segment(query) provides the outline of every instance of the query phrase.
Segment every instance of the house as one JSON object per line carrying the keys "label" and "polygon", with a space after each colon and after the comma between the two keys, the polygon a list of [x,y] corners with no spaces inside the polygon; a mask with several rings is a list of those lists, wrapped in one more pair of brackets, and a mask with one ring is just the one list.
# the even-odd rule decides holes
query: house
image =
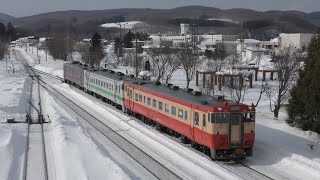
{"label": "house", "polygon": [[252,61],[250,60],[254,60],[256,57],[260,57],[263,55],[267,52],[267,50],[261,46],[262,42],[258,40],[252,39],[238,39],[237,42],[237,52],[241,57],[242,59]]}
{"label": "house", "polygon": [[301,33],[281,33],[279,39],[279,44],[280,48],[284,48],[290,46],[296,49],[302,50],[305,51],[308,47],[309,43],[310,43],[313,36],[313,34]]}

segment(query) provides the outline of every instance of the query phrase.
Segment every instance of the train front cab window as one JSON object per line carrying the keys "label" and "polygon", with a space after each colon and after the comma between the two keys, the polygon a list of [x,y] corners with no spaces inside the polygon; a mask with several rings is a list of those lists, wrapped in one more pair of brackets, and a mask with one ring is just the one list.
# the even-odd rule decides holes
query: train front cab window
{"label": "train front cab window", "polygon": [[255,113],[254,112],[250,112],[248,113],[243,113],[243,121],[246,122],[255,122]]}
{"label": "train front cab window", "polygon": [[212,113],[210,114],[211,122],[212,123],[229,123],[229,118],[230,118],[228,113]]}

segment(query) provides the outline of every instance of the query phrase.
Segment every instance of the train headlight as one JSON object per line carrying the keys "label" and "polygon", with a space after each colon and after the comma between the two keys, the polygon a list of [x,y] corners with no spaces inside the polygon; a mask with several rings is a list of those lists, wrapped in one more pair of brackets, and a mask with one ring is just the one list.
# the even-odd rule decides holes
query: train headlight
{"label": "train headlight", "polygon": [[253,110],[253,107],[252,106],[248,106],[248,110]]}
{"label": "train headlight", "polygon": [[218,111],[222,111],[222,107],[218,107],[217,109]]}

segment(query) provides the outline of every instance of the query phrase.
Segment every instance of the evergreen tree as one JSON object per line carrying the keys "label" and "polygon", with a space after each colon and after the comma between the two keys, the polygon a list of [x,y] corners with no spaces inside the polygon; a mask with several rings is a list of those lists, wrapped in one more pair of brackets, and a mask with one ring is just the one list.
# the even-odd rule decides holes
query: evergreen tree
{"label": "evergreen tree", "polygon": [[297,84],[291,92],[291,98],[289,101],[288,113],[289,117],[288,121],[291,125],[296,126],[305,130],[311,130],[320,133],[320,72],[320,27],[309,45],[308,52],[308,56],[305,62],[305,68],[300,73],[300,77]]}
{"label": "evergreen tree", "polygon": [[6,29],[4,24],[2,23],[0,23],[0,41],[4,41],[5,39],[5,35]]}
{"label": "evergreen tree", "polygon": [[11,22],[9,22],[7,26],[7,39],[8,37],[7,41],[9,42],[13,41],[17,39],[16,35],[16,31],[14,26],[13,26]]}
{"label": "evergreen tree", "polygon": [[132,39],[133,41],[134,35],[130,30],[127,34],[125,34],[123,41],[125,49],[126,48],[132,48],[133,46]]}
{"label": "evergreen tree", "polygon": [[91,39],[90,56],[90,66],[91,66],[95,65],[99,67],[101,60],[105,57],[104,48],[101,42],[101,35],[96,32],[92,37]]}

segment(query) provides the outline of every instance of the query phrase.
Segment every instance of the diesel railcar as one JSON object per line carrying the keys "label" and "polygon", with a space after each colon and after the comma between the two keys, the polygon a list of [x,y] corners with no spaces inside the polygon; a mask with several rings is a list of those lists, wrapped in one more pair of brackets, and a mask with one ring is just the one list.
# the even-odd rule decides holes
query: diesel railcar
{"label": "diesel railcar", "polygon": [[123,73],[116,73],[112,70],[90,69],[85,65],[78,62],[74,62],[69,64],[64,64],[64,74],[65,82],[75,86],[85,91],[114,105],[123,111],[129,114],[133,114],[142,119],[156,125],[157,130],[165,129],[172,132],[176,135],[181,137],[181,143],[191,143],[205,151],[213,159],[219,159],[242,158],[252,155],[252,150],[255,139],[255,108],[244,104],[227,101],[221,96],[208,96],[191,89],[184,89],[168,84],[163,85],[159,82],[154,82],[136,79],[131,76],[124,75]]}
{"label": "diesel railcar", "polygon": [[118,108],[124,111],[124,98],[123,96],[124,82],[127,79],[133,78],[122,73],[120,72],[117,73],[111,70],[99,70],[95,69],[97,70],[84,70],[84,91],[90,94],[92,94],[100,98],[102,98],[106,101],[114,105]]}
{"label": "diesel railcar", "polygon": [[224,100],[223,96],[210,96],[204,95],[200,92],[194,91],[190,89],[185,90],[173,85],[163,85],[159,82],[155,83],[151,82],[125,81],[125,92],[124,97],[126,110],[130,113],[137,114],[142,117],[155,122],[157,126],[165,127],[180,135],[182,143],[190,141],[205,150],[214,159],[243,158],[247,156],[251,156],[255,137],[255,111],[254,107],[239,103]]}

